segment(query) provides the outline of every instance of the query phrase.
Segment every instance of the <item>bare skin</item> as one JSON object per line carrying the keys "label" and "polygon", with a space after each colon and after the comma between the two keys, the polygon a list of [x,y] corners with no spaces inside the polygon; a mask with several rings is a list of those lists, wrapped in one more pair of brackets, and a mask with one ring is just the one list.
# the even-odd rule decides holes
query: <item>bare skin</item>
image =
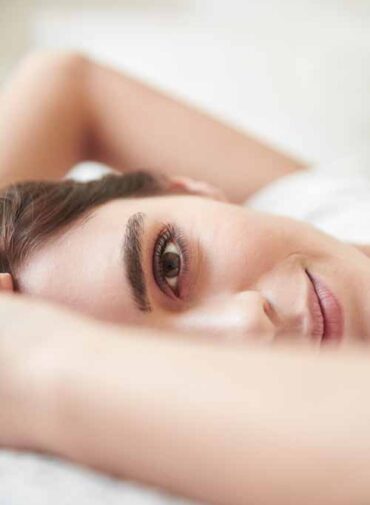
{"label": "bare skin", "polygon": [[[236,205],[267,183],[290,172],[302,170],[300,163],[240,133],[109,68],[99,65],[79,55],[39,55],[29,58],[16,73],[3,98],[2,130],[4,139],[0,162],[3,173],[16,180],[26,168],[33,177],[59,177],[77,161],[92,158],[111,164],[121,171],[144,167],[163,170],[172,180],[173,188],[180,187],[191,195],[213,198],[171,197],[122,200],[99,207],[84,226],[76,225],[29,257],[19,276],[21,292],[63,303],[86,314],[117,323],[136,324],[179,331],[205,333],[213,337],[241,341],[263,333],[266,341],[290,340],[293,333],[299,341],[320,344],[309,316],[310,283],[306,270],[321,276],[339,298],[345,315],[344,341],[370,335],[370,308],[363,300],[369,299],[370,271],[367,259],[348,245],[328,237],[303,223],[254,212]],[[187,274],[173,279],[182,295],[176,298],[167,284],[159,286],[151,262],[153,245],[168,224],[180,230],[191,256],[188,262]],[[137,214],[146,215],[143,234],[144,268],[148,302],[153,310],[144,313],[135,306],[121,260],[120,245],[129,222]],[[172,248],[182,254],[175,237],[170,242]],[[195,181],[192,177],[200,173],[207,183]],[[273,308],[269,316],[265,308],[270,304]]]}
{"label": "bare skin", "polygon": [[[201,339],[170,328],[168,332],[101,323],[74,312],[22,296],[2,295],[0,346],[1,377],[0,402],[4,407],[0,421],[0,441],[3,445],[44,450],[102,470],[156,485],[195,499],[225,505],[253,504],[286,505],[292,497],[301,504],[350,505],[370,502],[368,483],[370,435],[369,431],[370,411],[366,399],[370,386],[369,357],[355,353],[314,353],[310,350],[272,350],[236,345],[210,345],[206,330]],[[267,183],[287,173],[301,168],[302,164],[149,89],[113,71],[93,64],[79,55],[37,55],[26,62],[2,96],[0,114],[2,184],[26,178],[59,178],[77,161],[94,158],[126,171],[140,167],[158,168],[170,175],[199,176],[220,188],[231,202],[239,203]],[[2,274],[0,280],[3,291],[12,291],[10,275]],[[366,257],[358,252],[357,260],[365,265]],[[245,171],[253,163],[254,170]]]}
{"label": "bare skin", "polygon": [[3,183],[30,178],[60,178],[77,162],[92,159],[103,162],[122,171],[143,168],[160,171],[168,175],[181,175],[203,180],[222,190],[230,202],[241,203],[251,194],[276,178],[302,168],[303,164],[206,115],[109,68],[91,62],[82,56],[74,54],[41,54],[29,57],[15,73],[2,95],[0,104],[1,110],[0,126],[2,145],[0,156],[1,179]]}

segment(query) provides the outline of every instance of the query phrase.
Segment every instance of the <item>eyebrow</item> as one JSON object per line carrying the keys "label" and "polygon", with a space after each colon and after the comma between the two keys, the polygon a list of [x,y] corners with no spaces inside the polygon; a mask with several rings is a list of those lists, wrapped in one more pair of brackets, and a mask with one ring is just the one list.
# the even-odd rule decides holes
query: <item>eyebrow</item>
{"label": "eyebrow", "polygon": [[145,312],[150,312],[152,309],[148,298],[144,272],[142,264],[142,239],[144,231],[145,214],[138,212],[130,217],[126,225],[122,248],[122,252],[123,262],[127,280],[128,280],[134,301],[139,310]]}

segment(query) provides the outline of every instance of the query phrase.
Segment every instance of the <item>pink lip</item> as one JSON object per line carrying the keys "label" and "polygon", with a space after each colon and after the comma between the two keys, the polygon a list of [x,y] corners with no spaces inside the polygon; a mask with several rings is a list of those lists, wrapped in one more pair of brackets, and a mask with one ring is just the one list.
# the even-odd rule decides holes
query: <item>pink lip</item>
{"label": "pink lip", "polygon": [[343,335],[343,311],[338,301],[334,295],[321,279],[305,270],[311,282],[313,288],[309,298],[309,307],[313,323],[312,336],[320,339],[321,343],[332,342],[339,342]]}

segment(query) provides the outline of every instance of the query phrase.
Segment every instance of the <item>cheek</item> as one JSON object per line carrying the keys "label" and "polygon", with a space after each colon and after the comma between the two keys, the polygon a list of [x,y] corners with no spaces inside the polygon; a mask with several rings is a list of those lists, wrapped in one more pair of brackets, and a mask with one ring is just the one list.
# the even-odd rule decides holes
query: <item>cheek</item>
{"label": "cheek", "polygon": [[222,220],[220,218],[218,225],[211,228],[200,234],[201,238],[200,243],[203,261],[201,263],[201,279],[199,283],[202,288],[201,297],[212,296],[218,293],[252,289],[262,276],[273,269],[276,265],[298,249],[299,238],[289,230],[288,223],[269,223],[268,219],[253,216],[249,218]]}

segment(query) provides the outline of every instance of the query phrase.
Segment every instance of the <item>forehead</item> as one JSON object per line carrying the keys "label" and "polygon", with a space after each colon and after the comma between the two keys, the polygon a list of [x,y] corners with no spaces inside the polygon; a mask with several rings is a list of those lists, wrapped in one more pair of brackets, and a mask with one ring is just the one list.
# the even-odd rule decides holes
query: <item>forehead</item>
{"label": "forehead", "polygon": [[194,197],[164,197],[121,199],[112,201],[98,207],[81,219],[65,229],[45,243],[40,249],[32,253],[22,268],[19,277],[21,291],[66,304],[88,313],[105,319],[131,322],[133,315],[136,323],[138,317],[125,274],[123,262],[122,248],[128,220],[134,213],[143,212],[147,217],[148,225],[152,221],[164,221],[175,216],[184,214],[184,207],[194,209],[194,201],[188,202]]}
{"label": "forehead", "polygon": [[[66,304],[95,315],[106,314],[113,320],[115,315],[112,311],[124,309],[129,303],[129,294],[125,288],[123,267],[120,255],[121,251],[121,245],[129,212],[129,205],[121,208],[119,214],[111,209],[100,207],[85,218],[63,230],[57,236],[50,239],[39,249],[31,254],[20,273],[19,280],[21,291]],[[127,300],[124,306],[117,307],[117,301],[125,296]]]}

